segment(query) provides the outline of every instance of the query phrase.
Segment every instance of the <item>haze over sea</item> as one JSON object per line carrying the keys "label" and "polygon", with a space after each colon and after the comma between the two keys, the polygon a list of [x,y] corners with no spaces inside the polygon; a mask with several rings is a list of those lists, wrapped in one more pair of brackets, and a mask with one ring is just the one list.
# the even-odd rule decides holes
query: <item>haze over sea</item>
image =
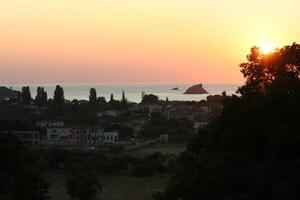
{"label": "haze over sea", "polygon": [[[224,91],[226,91],[227,95],[235,94],[236,91],[239,86],[238,84],[207,84],[203,83],[203,88],[207,90],[210,93],[208,94],[199,95],[183,94],[187,88],[196,84],[178,83],[113,83],[85,84],[79,83],[81,84],[60,84],[64,90],[65,99],[71,100],[76,99],[83,99],[87,100],[89,97],[89,92],[90,88],[95,88],[97,91],[97,96],[104,96],[108,101],[112,93],[115,99],[121,99],[122,94],[122,90],[124,90],[127,99],[132,102],[140,102],[142,93],[143,91],[147,94],[153,94],[158,95],[160,99],[165,100],[167,96],[169,100],[192,101],[199,101],[206,98],[209,95],[213,95],[220,94]],[[54,91],[56,84],[3,84],[7,87],[11,87],[16,90],[21,90],[22,86],[29,85],[32,97],[35,97],[37,88],[39,86],[43,86],[48,94],[48,98],[53,98]],[[171,89],[176,87],[180,90],[173,90]]]}

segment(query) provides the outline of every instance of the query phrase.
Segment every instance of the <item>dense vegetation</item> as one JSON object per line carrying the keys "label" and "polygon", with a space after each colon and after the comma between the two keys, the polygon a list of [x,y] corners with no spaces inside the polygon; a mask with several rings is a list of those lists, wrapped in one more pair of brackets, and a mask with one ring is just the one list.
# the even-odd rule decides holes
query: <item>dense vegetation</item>
{"label": "dense vegetation", "polygon": [[140,134],[141,136],[151,138],[157,138],[161,135],[164,134],[168,134],[169,140],[171,142],[179,143],[186,142],[194,133],[192,122],[185,118],[178,118],[166,119],[162,117],[160,117],[149,121],[144,125],[143,129]]}
{"label": "dense vegetation", "polygon": [[262,200],[271,199],[275,200],[300,199],[300,106],[300,45],[293,44],[268,54],[262,54],[257,47],[252,48],[247,62],[240,65],[241,71],[246,79],[246,84],[239,89],[240,96],[232,96],[225,99],[223,112],[220,117],[213,121],[205,128],[200,131],[198,135],[189,142],[188,151],[181,154],[177,162],[175,171],[165,191],[154,196],[156,199],[173,200],[177,199],[188,200],[209,199],[213,200],[224,199]]}
{"label": "dense vegetation", "polygon": [[54,149],[37,149],[27,148],[19,143],[17,138],[12,134],[8,132],[0,137],[0,200],[45,200],[49,198],[48,191],[50,185],[47,181],[47,174],[62,175],[66,177],[64,184],[71,199],[78,200],[92,200],[97,198],[97,194],[102,191],[102,184],[100,176],[107,176],[124,174],[139,177],[146,177],[158,174],[167,173],[169,169],[167,157],[160,153],[155,153],[143,158],[129,156],[118,153],[112,151],[107,153],[96,151],[69,150],[53,148]]}

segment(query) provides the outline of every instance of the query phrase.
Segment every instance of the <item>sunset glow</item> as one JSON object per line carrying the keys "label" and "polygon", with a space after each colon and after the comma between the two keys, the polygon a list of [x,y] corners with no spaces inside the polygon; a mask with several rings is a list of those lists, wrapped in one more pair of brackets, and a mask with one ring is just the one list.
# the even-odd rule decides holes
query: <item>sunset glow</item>
{"label": "sunset glow", "polygon": [[274,46],[268,43],[265,43],[259,46],[262,52],[265,54],[272,52],[275,48]]}
{"label": "sunset glow", "polygon": [[238,69],[238,64],[244,61],[252,46],[259,45],[265,53],[276,47],[297,42],[300,32],[297,20],[300,16],[298,9],[300,5],[299,1],[294,0],[262,1],[257,0],[251,1],[232,0],[228,1],[204,0],[163,0],[129,0],[115,1],[109,0],[93,1],[71,0],[5,0],[1,2],[0,13],[0,72],[0,81],[4,83],[53,83],[62,82],[67,83],[82,82],[86,83],[105,82],[191,82],[222,83],[241,83],[243,78]]}

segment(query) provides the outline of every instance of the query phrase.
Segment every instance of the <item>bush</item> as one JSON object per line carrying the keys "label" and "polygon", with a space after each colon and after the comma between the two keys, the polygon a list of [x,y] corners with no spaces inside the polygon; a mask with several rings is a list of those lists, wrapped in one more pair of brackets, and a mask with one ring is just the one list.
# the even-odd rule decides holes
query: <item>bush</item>
{"label": "bush", "polygon": [[67,177],[66,187],[69,195],[72,200],[92,200],[96,199],[96,197],[97,193],[101,190],[102,186],[100,184],[96,175],[92,173],[79,171],[77,174],[69,174]]}
{"label": "bush", "polygon": [[134,176],[141,177],[145,177],[155,175],[156,171],[156,170],[155,166],[154,166],[150,164],[142,164],[140,165],[134,166],[132,169],[131,174]]}

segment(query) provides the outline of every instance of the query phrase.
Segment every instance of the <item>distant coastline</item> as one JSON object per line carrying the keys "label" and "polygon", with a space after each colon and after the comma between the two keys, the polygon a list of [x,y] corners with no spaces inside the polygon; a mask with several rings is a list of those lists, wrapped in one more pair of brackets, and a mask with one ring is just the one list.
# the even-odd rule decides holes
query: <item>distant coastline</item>
{"label": "distant coastline", "polygon": [[[86,84],[81,83],[77,84],[60,84],[64,89],[66,99],[88,99],[89,91],[92,87],[96,89],[99,96],[103,96],[107,99],[109,99],[110,94],[113,93],[116,99],[120,99],[122,94],[123,89],[129,101],[134,102],[141,102],[141,93],[144,92],[150,94],[150,93],[158,95],[160,99],[165,99],[168,97],[169,100],[196,101],[199,101],[206,98],[208,94],[199,95],[198,94],[185,95],[181,93],[194,84],[190,83],[167,83],[163,84],[153,83],[123,83],[125,84],[118,83],[108,84],[110,83]],[[203,83],[203,87],[210,93],[209,95],[221,94],[224,90],[228,95],[235,94],[237,88],[241,85],[235,84],[207,84]],[[30,90],[32,95],[35,96],[37,87],[39,86],[43,86],[47,92],[49,98],[52,98],[54,90],[56,84],[0,84],[2,86],[11,87],[15,90],[21,90],[22,86],[30,85]],[[179,90],[169,90],[175,87],[181,88]]]}

